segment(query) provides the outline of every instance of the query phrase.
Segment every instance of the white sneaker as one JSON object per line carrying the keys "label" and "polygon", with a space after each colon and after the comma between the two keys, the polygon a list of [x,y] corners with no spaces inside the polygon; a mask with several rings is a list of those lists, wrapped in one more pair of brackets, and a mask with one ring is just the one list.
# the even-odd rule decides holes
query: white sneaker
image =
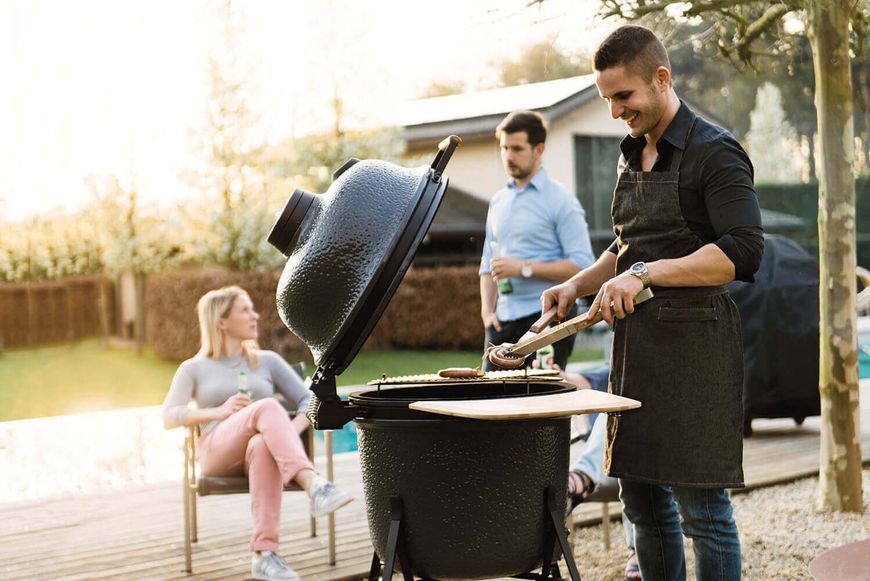
{"label": "white sneaker", "polygon": [[253,579],[261,581],[300,581],[300,576],[291,568],[287,564],[280,556],[271,551],[263,551],[259,553],[255,552],[252,555],[252,560],[251,575]]}
{"label": "white sneaker", "polygon": [[313,492],[310,499],[310,511],[313,517],[318,518],[327,515],[350,503],[354,499],[350,495],[339,488],[331,482],[326,482]]}

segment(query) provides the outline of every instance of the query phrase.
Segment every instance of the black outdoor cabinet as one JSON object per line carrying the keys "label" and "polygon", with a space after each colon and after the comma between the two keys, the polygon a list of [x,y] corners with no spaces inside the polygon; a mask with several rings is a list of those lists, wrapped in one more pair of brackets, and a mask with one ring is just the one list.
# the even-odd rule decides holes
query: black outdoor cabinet
{"label": "black outdoor cabinet", "polygon": [[754,283],[735,281],[727,286],[740,312],[744,347],[744,436],[750,436],[752,418],[792,418],[800,425],[806,417],[820,415],[820,400],[818,390],[819,364],[819,277],[817,260],[795,242],[774,236],[765,236],[764,255]]}

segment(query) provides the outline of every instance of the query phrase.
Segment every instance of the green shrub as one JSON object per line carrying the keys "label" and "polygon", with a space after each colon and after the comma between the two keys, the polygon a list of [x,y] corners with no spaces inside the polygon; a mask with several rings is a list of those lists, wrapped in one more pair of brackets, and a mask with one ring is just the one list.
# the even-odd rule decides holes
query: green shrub
{"label": "green shrub", "polygon": [[412,268],[408,272],[372,335],[369,344],[401,348],[482,349],[484,334],[480,316],[479,275],[475,266],[459,267]]}

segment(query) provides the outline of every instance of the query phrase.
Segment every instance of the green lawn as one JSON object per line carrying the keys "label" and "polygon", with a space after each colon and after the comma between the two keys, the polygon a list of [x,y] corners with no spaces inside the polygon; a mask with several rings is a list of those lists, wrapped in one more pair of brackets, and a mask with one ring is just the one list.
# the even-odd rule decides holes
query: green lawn
{"label": "green lawn", "polygon": [[97,339],[72,344],[32,349],[9,349],[0,356],[0,420],[20,419],[98,410],[159,404],[162,400],[178,364],[158,359],[149,352],[140,358],[130,349],[105,349]]}
{"label": "green lawn", "polygon": [[[127,349],[107,349],[96,339],[73,344],[32,349],[10,349],[0,354],[0,421],[100,410],[161,404],[178,363],[159,359],[148,351],[142,358]],[[338,386],[362,384],[383,374],[394,375],[434,372],[443,367],[480,366],[480,353],[475,351],[429,351],[372,349],[361,352],[346,371],[338,377]],[[601,351],[575,351],[571,361],[601,358]]]}

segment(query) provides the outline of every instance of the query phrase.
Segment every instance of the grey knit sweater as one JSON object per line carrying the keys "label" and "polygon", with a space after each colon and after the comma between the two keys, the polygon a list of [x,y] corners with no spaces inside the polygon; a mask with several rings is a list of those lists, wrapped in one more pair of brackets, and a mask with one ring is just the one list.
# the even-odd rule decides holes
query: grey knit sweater
{"label": "grey knit sweater", "polygon": [[[303,382],[284,359],[273,351],[258,351],[260,365],[253,371],[243,355],[215,359],[199,356],[186,360],[179,366],[163,404],[163,422],[166,429],[182,426],[189,409],[188,405],[192,400],[199,409],[219,407],[230,397],[238,392],[239,374],[244,371],[253,401],[273,396],[278,391],[300,411],[306,410],[312,393],[305,388]],[[202,433],[207,433],[220,422],[211,422],[202,426]]]}

